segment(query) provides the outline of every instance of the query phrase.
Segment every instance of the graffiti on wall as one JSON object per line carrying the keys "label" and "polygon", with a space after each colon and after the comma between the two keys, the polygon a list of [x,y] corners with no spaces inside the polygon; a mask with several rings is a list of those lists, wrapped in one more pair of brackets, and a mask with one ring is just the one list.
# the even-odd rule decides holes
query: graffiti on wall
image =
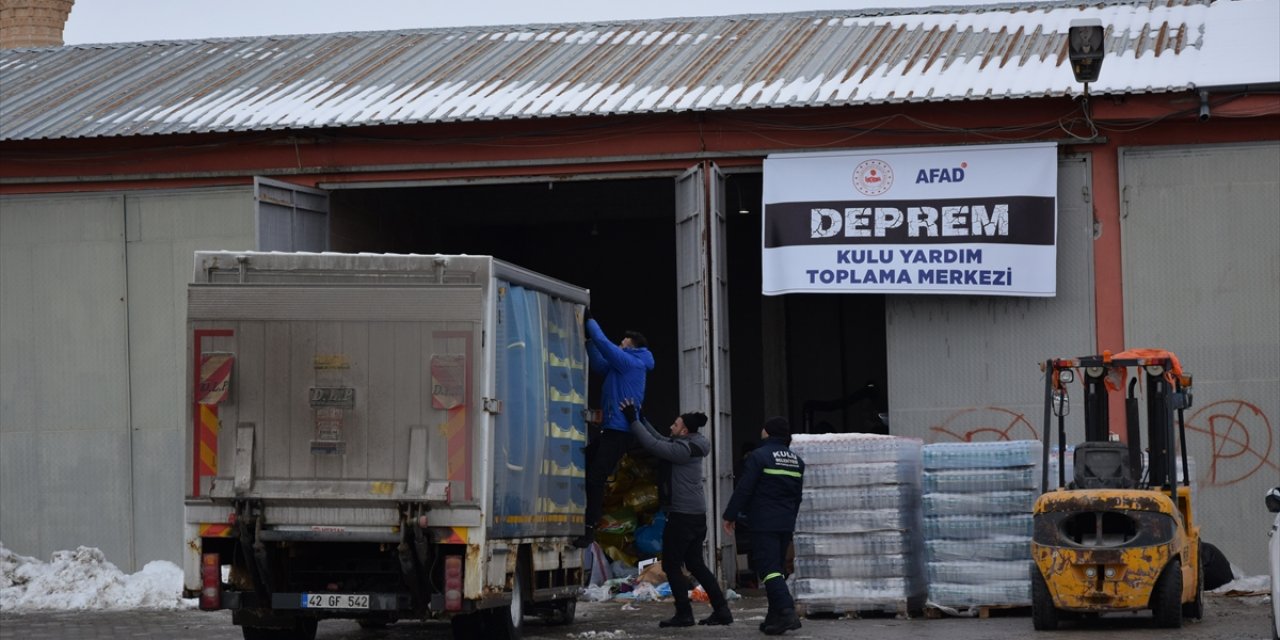
{"label": "graffiti on wall", "polygon": [[1203,483],[1214,486],[1224,486],[1237,483],[1250,477],[1262,469],[1269,468],[1273,473],[1280,470],[1275,452],[1280,446],[1276,441],[1275,432],[1266,414],[1257,406],[1244,400],[1230,399],[1211,403],[1186,417],[1188,439],[1194,432],[1207,437],[1211,454],[1207,473],[1201,472]]}
{"label": "graffiti on wall", "polygon": [[998,441],[1040,439],[1039,433],[1023,413],[997,406],[963,408],[948,415],[941,425],[930,427],[932,441],[945,441],[954,440],[965,442]]}
{"label": "graffiti on wall", "polygon": [[[1251,477],[1260,471],[1280,472],[1280,442],[1268,416],[1255,404],[1240,399],[1228,399],[1211,403],[1186,416],[1189,450],[1199,451],[1201,443],[1209,453],[1207,466],[1198,460],[1200,481],[1207,486],[1225,486],[1235,484]],[[1024,414],[1003,406],[965,407],[952,412],[938,425],[929,427],[929,442],[980,442],[1039,439],[1041,435]]]}

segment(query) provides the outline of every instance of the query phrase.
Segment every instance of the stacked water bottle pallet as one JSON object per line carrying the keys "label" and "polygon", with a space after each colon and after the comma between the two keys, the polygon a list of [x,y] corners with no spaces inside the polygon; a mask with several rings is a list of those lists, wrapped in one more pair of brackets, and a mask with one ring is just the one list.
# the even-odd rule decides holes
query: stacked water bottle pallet
{"label": "stacked water bottle pallet", "polygon": [[884,612],[912,615],[922,611],[926,593],[920,504],[921,440],[866,434],[818,434],[794,436],[792,448],[806,463],[805,488],[796,527],[793,590],[798,605],[806,614]]}
{"label": "stacked water bottle pallet", "polygon": [[1033,505],[1040,492],[1042,445],[1037,441],[932,444],[923,446],[923,494],[924,530],[930,607],[952,612],[968,609],[985,614],[989,608],[1029,606],[1031,601],[1030,572],[1032,565],[1030,550]]}

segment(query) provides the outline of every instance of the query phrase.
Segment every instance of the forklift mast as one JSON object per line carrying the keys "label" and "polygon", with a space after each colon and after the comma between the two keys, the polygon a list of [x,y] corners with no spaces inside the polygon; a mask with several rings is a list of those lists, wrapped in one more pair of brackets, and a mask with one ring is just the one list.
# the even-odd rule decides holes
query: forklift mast
{"label": "forklift mast", "polygon": [[[1065,419],[1070,407],[1068,386],[1079,375],[1083,384],[1085,441],[1076,447],[1073,482],[1067,485],[1065,463],[1059,464],[1058,488],[1117,488],[1144,487],[1176,492],[1178,452],[1181,451],[1182,477],[1189,484],[1184,417],[1184,410],[1191,406],[1191,376],[1182,372],[1176,357],[1171,352],[1155,350],[1136,350],[1114,355],[1108,353],[1071,359],[1050,359],[1045,362],[1045,418],[1042,491],[1049,491],[1049,455],[1054,427],[1057,431],[1059,461],[1065,461]],[[1113,442],[1110,427],[1110,392],[1125,391],[1125,443]],[[1140,407],[1137,389],[1140,378],[1145,392],[1147,420],[1148,473],[1143,477]],[[1051,424],[1051,416],[1057,416],[1057,425]],[[1137,371],[1130,377],[1130,367]],[[1174,441],[1176,425],[1178,441]]]}

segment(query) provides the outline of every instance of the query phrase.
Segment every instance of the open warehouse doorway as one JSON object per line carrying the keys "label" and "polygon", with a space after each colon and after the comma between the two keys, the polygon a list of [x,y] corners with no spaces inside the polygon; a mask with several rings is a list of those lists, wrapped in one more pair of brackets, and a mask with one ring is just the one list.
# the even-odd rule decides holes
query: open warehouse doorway
{"label": "open warehouse doorway", "polygon": [[[758,169],[725,174],[709,162],[686,172],[570,179],[497,178],[452,183],[329,185],[329,250],[351,252],[491,255],[591,290],[593,312],[612,339],[631,328],[647,334],[657,365],[648,379],[645,410],[660,429],[682,411],[717,409],[716,453],[708,479],[714,519],[729,496],[743,453],[758,442],[760,426],[768,415],[787,415],[798,431],[869,432],[867,412],[881,413],[886,381],[884,296],[787,295],[774,297],[761,295],[760,217],[762,176]],[[713,535],[724,575],[733,576],[737,557],[717,526]],[[601,379],[591,376],[591,406],[598,408]],[[879,392],[868,409],[863,390],[870,387]],[[700,280],[688,272],[704,269],[718,275]]]}
{"label": "open warehouse doorway", "polygon": [[[396,186],[331,190],[331,251],[352,252],[489,255],[591,290],[593,313],[611,340],[620,340],[625,330],[638,330],[647,336],[657,364],[647,382],[646,407],[654,416],[676,415],[678,409],[676,350],[675,244],[673,230],[674,185],[670,177],[636,179],[566,180]],[[590,394],[592,406],[598,408],[601,379],[592,375]]]}
{"label": "open warehouse doorway", "polygon": [[[610,176],[583,178],[498,178],[450,183],[327,185],[330,196],[330,250],[344,252],[415,253],[464,253],[493,256],[590,289],[593,311],[611,338],[631,328],[648,336],[657,364],[649,379],[646,403],[649,416],[671,416],[694,407],[681,406],[679,332],[696,314],[681,297],[677,276],[681,248],[675,223],[680,175],[674,173],[643,176]],[[731,357],[728,373],[735,459],[758,439],[759,425],[770,415],[786,415],[800,432],[884,432],[887,390],[884,295],[801,295],[761,296],[760,225],[762,175],[757,167],[741,171],[711,174],[725,220],[722,252],[728,289],[722,301]],[[599,399],[599,378],[593,378],[592,399]]]}

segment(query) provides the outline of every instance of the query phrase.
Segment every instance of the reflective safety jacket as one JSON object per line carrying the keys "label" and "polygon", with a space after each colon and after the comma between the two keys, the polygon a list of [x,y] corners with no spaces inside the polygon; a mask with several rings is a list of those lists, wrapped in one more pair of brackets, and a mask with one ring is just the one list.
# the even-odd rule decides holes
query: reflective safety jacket
{"label": "reflective safety jacket", "polygon": [[736,521],[744,520],[753,531],[794,532],[796,517],[802,497],[804,462],[788,446],[786,438],[768,437],[744,459],[742,474],[722,516],[726,520]]}

